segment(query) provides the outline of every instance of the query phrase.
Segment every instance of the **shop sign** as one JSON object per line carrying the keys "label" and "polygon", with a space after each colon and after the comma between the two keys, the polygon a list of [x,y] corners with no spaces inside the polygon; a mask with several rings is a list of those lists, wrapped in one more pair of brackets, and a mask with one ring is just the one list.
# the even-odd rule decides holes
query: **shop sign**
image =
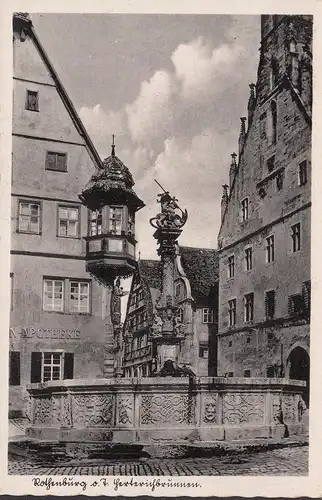
{"label": "shop sign", "polygon": [[18,327],[13,327],[9,328],[9,337],[12,339],[16,338],[19,336],[22,338],[27,338],[50,339],[80,339],[80,331],[78,330],[47,328],[23,327]]}

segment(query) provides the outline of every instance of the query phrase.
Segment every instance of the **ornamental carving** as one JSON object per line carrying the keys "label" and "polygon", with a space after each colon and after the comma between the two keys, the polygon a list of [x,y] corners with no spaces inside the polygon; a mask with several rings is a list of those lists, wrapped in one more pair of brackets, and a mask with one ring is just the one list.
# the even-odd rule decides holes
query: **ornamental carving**
{"label": "ornamental carving", "polygon": [[217,408],[217,401],[216,396],[214,396],[206,395],[204,401],[204,402],[203,422],[207,424],[215,424],[216,422]]}
{"label": "ornamental carving", "polygon": [[296,422],[297,406],[295,403],[295,396],[291,395],[283,395],[282,404],[283,418],[283,422]]}
{"label": "ornamental carving", "polygon": [[283,423],[282,422],[283,418],[282,415],[281,400],[279,395],[273,395],[271,396],[272,412],[272,421],[277,424]]}
{"label": "ornamental carving", "polygon": [[262,423],[264,418],[264,394],[242,394],[226,393],[223,398],[223,423],[226,424],[257,423]]}
{"label": "ornamental carving", "polygon": [[57,425],[61,423],[61,396],[59,395],[53,395],[52,398],[52,421],[53,425]]}
{"label": "ornamental carving", "polygon": [[176,395],[167,394],[163,395],[143,395],[141,401],[141,410],[140,421],[141,425],[159,425],[174,426],[193,423],[195,410],[195,399],[193,399],[187,395],[174,394]]}
{"label": "ornamental carving", "polygon": [[108,394],[93,394],[89,395],[73,395],[72,402],[73,424],[77,426],[88,427],[107,425],[112,427],[114,419],[114,399],[112,395]]}
{"label": "ornamental carving", "polygon": [[46,396],[44,397],[38,397],[34,398],[34,423],[40,425],[50,425],[52,421],[52,402],[50,396]]}
{"label": "ornamental carving", "polygon": [[62,398],[62,410],[61,425],[64,427],[70,427],[72,426],[71,405],[71,396],[69,395],[64,395]]}
{"label": "ornamental carving", "polygon": [[133,422],[133,399],[130,397],[123,397],[118,400],[118,422],[125,425],[126,424],[130,424],[130,426]]}

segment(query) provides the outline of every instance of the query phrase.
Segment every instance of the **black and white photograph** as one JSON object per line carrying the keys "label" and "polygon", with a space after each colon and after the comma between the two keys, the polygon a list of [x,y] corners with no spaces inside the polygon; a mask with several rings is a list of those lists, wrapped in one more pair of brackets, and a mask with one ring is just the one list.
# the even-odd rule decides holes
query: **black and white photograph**
{"label": "black and white photograph", "polygon": [[54,486],[78,486],[81,493],[113,476],[117,494],[126,494],[121,484],[145,486],[153,478],[175,495],[175,486],[187,486],[193,496],[203,476],[309,476],[311,263],[311,160],[314,15],[304,13],[217,14],[13,12],[12,19],[12,136],[10,176],[10,288],[9,353],[2,358],[8,365],[8,476],[28,477],[31,485],[53,494]]}

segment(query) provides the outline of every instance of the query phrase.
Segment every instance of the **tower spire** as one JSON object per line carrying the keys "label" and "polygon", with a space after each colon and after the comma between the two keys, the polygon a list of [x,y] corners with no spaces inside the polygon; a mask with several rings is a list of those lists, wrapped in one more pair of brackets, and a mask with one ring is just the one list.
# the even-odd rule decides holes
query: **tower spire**
{"label": "tower spire", "polygon": [[112,142],[111,149],[112,147],[111,156],[114,157],[115,157],[115,136],[116,135],[112,134]]}

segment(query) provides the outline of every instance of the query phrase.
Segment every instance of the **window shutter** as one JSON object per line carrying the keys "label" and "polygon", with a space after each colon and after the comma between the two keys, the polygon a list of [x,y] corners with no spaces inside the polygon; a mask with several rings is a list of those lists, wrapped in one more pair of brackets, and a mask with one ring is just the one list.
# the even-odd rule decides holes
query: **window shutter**
{"label": "window shutter", "polygon": [[73,379],[74,363],[74,353],[65,353],[64,356],[64,374],[63,378],[66,379]]}
{"label": "window shutter", "polygon": [[41,373],[42,357],[42,353],[40,352],[32,352],[31,355],[31,383],[36,383],[41,382]]}
{"label": "window shutter", "polygon": [[302,294],[304,306],[305,311],[308,313],[310,312],[310,304],[311,286],[311,282],[309,281],[307,281],[302,284]]}
{"label": "window shutter", "polygon": [[20,385],[20,352],[10,352],[10,356],[9,375],[9,385],[15,385],[13,386]]}

